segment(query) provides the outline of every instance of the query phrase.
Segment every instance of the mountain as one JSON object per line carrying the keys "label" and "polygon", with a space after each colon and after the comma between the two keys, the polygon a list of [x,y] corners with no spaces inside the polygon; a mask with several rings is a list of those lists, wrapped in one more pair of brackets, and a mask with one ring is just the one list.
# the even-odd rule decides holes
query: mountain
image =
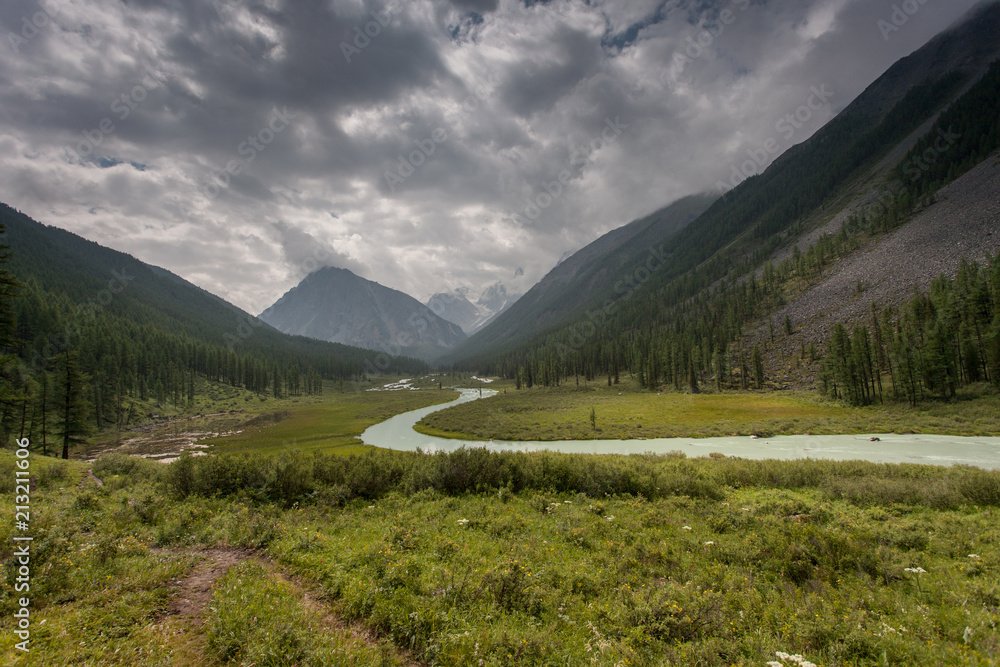
{"label": "mountain", "polygon": [[326,267],[310,274],[260,315],[261,320],[286,333],[430,360],[463,341],[466,337],[460,326],[442,319],[429,308],[406,294],[360,277],[345,269]]}
{"label": "mountain", "polygon": [[[593,302],[595,294],[602,294],[606,285],[613,285],[633,272],[630,268],[637,257],[644,261],[643,255],[669,241],[671,236],[694,220],[716,199],[716,195],[705,194],[684,198],[645,217],[609,232],[560,262],[536,285],[491,320],[485,328],[447,356],[449,360],[477,354],[490,346],[510,346],[545,328],[579,315]],[[489,298],[497,297],[494,291]]]}
{"label": "mountain", "polygon": [[[504,284],[499,281],[485,288],[477,297],[470,289],[457,289],[451,293],[436,293],[428,300],[427,305],[431,310],[446,320],[459,325],[466,334],[472,335],[490,323],[500,314],[517,301],[519,295],[510,296]],[[469,295],[476,296],[475,305],[468,299]]]}
{"label": "mountain", "polygon": [[[365,350],[284,334],[235,306],[163,268],[146,264],[127,254],[103,246],[57,227],[43,225],[5,204],[0,204],[0,224],[4,225],[3,243],[7,244],[11,255],[6,268],[25,285],[17,302],[17,337],[21,342],[20,352],[27,354],[36,343],[41,348],[49,338],[63,340],[67,332],[80,333],[91,327],[120,326],[139,327],[169,338],[184,339],[213,348],[213,354],[267,355],[270,362],[313,367],[327,377],[347,377],[360,374],[371,354]],[[424,367],[412,359],[401,360],[400,371],[409,372]]]}
{"label": "mountain", "polygon": [[461,292],[457,290],[451,293],[437,293],[431,296],[426,305],[436,314],[444,319],[458,325],[467,334],[474,332],[481,318],[480,309],[474,304]]}
{"label": "mountain", "polygon": [[[751,177],[668,234],[651,234],[641,242],[624,243],[610,253],[602,249],[642,220],[615,231],[564,262],[503,315],[445,358],[461,367],[549,383],[573,373],[617,377],[621,371],[634,373],[647,386],[667,380],[679,387],[714,377],[741,383],[764,376],[766,365],[781,360],[763,358],[777,338],[773,317],[787,302],[803,298],[845,259],[879,246],[936,206],[939,189],[981,164],[1000,148],[1000,65],[1000,2],[980,4],[965,19],[889,69],[840,114],[810,138],[785,152],[762,174]],[[920,257],[929,257],[938,272],[955,273],[962,258],[976,259],[987,244],[969,243],[956,225],[936,226],[942,233],[925,235]],[[953,216],[991,217],[995,179],[983,174],[963,179],[964,186],[940,192],[960,193],[969,205],[953,207]],[[925,283],[915,281],[908,290],[892,291],[894,302],[874,304],[877,309],[901,303]],[[904,275],[914,263],[905,255],[883,255],[883,261],[905,267],[893,272]],[[855,270],[855,292],[839,299],[857,300],[867,285],[864,271]],[[823,319],[830,311],[830,306],[812,310],[811,317]],[[799,323],[786,321],[786,327],[794,336]],[[828,336],[830,325],[811,329]],[[795,342],[824,345],[824,339]],[[615,258],[615,270],[608,271],[609,257]],[[908,247],[902,240],[886,247]],[[642,268],[651,260],[655,269]]]}
{"label": "mountain", "polygon": [[[153,414],[194,403],[196,396],[208,394],[216,398],[218,383],[264,395],[278,396],[321,393],[324,379],[352,380],[373,372],[415,374],[426,370],[425,362],[406,358],[379,359],[371,351],[284,334],[234,306],[170,272],[55,227],[42,225],[9,206],[0,204],[0,220],[7,259],[4,269],[20,283],[13,291],[0,279],[0,349],[6,361],[0,369],[0,422],[0,443],[12,433],[24,433],[28,421],[31,441],[42,441],[47,428],[51,444],[56,415],[53,401],[74,414],[73,440],[96,428],[116,427],[121,430]],[[73,391],[63,391],[72,379]]]}

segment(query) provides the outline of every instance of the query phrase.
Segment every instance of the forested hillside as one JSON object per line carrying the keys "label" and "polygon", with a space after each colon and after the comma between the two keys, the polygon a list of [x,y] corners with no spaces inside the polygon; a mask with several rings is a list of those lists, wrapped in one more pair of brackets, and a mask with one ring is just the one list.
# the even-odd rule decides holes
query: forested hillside
{"label": "forested hillside", "polygon": [[[445,361],[479,356],[485,350],[495,351],[512,349],[541,330],[558,330],[584,316],[588,309],[600,306],[606,298],[632,289],[637,282],[648,278],[647,260],[654,266],[662,265],[666,258],[660,258],[656,253],[668,254],[672,237],[703,213],[719,197],[711,193],[686,197],[645,217],[605,234],[556,266],[537,284],[478,334],[444,357]],[[641,268],[636,276],[637,257]]]}
{"label": "forested hillside", "polygon": [[111,427],[122,429],[156,407],[187,405],[207,382],[218,382],[276,396],[321,392],[323,379],[352,379],[371,372],[412,373],[426,369],[425,363],[410,359],[377,357],[373,352],[281,333],[248,314],[171,273],[57,228],[44,226],[9,207],[0,204],[9,279],[4,284],[5,336],[0,425],[4,437],[30,435],[34,441],[72,442],[88,432]]}
{"label": "forested hillside", "polygon": [[[918,211],[932,204],[934,193],[1000,148],[1000,66],[995,63],[985,73],[970,71],[966,61],[960,69],[930,76],[910,89],[883,115],[867,93],[809,140],[783,155],[762,175],[748,179],[666,242],[670,260],[624,294],[616,294],[611,284],[593,298],[591,311],[571,324],[539,332],[517,348],[490,347],[459,363],[515,379],[524,386],[557,384],[572,376],[605,377],[613,384],[622,372],[632,374],[647,388],[664,384],[696,390],[702,382],[713,382],[721,388],[764,387],[768,376],[764,355],[747,333],[793,297],[824,278],[827,268],[880,236],[906,223]],[[873,193],[835,234],[824,234],[803,250],[796,245],[781,262],[770,261],[776,252],[802,236],[807,218],[841,200],[848,190],[859,187]],[[1000,379],[1000,373],[991,370],[990,343],[999,326],[995,317],[1000,297],[995,287],[983,292],[976,343],[982,372],[963,374],[956,369],[956,380]],[[874,167],[926,121],[937,118],[932,127],[888,172],[869,183]],[[994,5],[973,24],[946,37],[945,43],[983,35],[980,23],[997,24],[998,8]],[[906,396],[949,393],[949,386],[929,379],[940,371],[919,371],[926,379],[921,387],[910,387]],[[911,57],[893,68],[884,78],[899,80],[920,57]],[[961,347],[962,327],[949,327],[944,344]],[[817,340],[800,354],[816,360],[827,341]],[[893,336],[909,328],[900,319],[883,320]],[[792,322],[771,322],[771,339]],[[870,90],[882,90],[887,84],[876,82]],[[930,46],[941,51],[943,44],[935,40]]]}

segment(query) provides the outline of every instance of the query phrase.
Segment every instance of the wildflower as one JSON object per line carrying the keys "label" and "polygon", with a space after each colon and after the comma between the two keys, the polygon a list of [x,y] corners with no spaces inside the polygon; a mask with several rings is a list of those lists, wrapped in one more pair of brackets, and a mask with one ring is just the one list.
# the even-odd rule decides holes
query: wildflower
{"label": "wildflower", "polygon": [[969,553],[968,558],[977,560],[981,558],[980,557],[978,554],[970,554]]}
{"label": "wildflower", "polygon": [[462,518],[458,520],[457,519],[457,523],[464,525],[469,523],[469,520],[466,518]]}
{"label": "wildflower", "polygon": [[917,567],[913,568],[909,567],[908,568],[904,568],[904,571],[913,573],[918,574],[926,573],[926,569],[925,571],[922,567]]}
{"label": "wildflower", "polygon": [[690,526],[684,525],[686,526],[682,526],[682,529],[685,530],[692,530]]}
{"label": "wildflower", "polygon": [[714,541],[708,541],[704,542],[705,547],[706,546],[714,545]]}
{"label": "wildflower", "polygon": [[605,517],[608,522],[613,521],[615,517],[612,515],[608,515],[610,516]]}

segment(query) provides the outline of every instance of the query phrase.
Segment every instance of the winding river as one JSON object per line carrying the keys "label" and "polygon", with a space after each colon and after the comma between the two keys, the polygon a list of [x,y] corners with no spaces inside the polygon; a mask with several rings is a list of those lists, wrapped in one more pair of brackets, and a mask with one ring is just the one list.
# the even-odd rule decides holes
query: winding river
{"label": "winding river", "polygon": [[870,435],[793,435],[754,439],[747,437],[665,438],[638,440],[491,441],[474,441],[441,438],[422,434],[413,430],[413,426],[428,414],[466,402],[495,395],[494,390],[460,389],[461,396],[453,402],[420,409],[401,414],[368,428],[361,437],[365,444],[396,450],[433,452],[454,450],[463,447],[483,447],[496,451],[554,451],[570,453],[607,454],[663,453],[678,450],[690,456],[706,456],[713,452],[750,459],[795,459],[804,458],[943,465],[963,464],[988,469],[1000,469],[1000,437],[969,437],[942,435],[916,435],[878,434],[879,442],[869,442]]}

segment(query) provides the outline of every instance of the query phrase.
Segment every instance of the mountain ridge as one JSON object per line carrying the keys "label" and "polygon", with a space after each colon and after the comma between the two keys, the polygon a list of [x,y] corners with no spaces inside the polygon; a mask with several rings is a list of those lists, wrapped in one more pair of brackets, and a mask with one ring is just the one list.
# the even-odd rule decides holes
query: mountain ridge
{"label": "mountain ridge", "polygon": [[325,267],[311,273],[260,314],[259,318],[283,332],[378,351],[415,357],[430,360],[467,338],[460,327],[438,316],[428,307],[406,294],[361,277],[346,269]]}
{"label": "mountain ridge", "polygon": [[[525,317],[520,321],[514,344],[505,343],[497,332],[513,329],[514,309],[459,347],[447,358],[461,366],[512,377],[534,369],[530,374],[557,378],[571,368],[596,369],[617,376],[619,367],[635,371],[636,356],[649,360],[656,338],[668,340],[694,325],[692,307],[703,309],[713,296],[752,284],[770,258],[810,231],[808,220],[846,197],[853,202],[852,188],[864,190],[863,200],[885,209],[894,224],[919,204],[910,193],[901,198],[891,192],[895,170],[910,150],[898,148],[915,136],[919,144],[918,128],[930,128],[941,113],[975,87],[1000,55],[1000,1],[977,7],[970,15],[891,67],[829,123],[806,140],[783,153],[763,173],[749,178],[714,202],[699,217],[670,237],[672,260],[635,290],[627,290],[628,300],[616,296],[611,279],[594,286],[612,306],[595,334],[581,337],[578,332],[584,321],[577,312],[560,320]],[[703,347],[717,350],[738,339],[753,310],[741,311],[740,320],[720,321]],[[706,371],[715,365],[691,359],[693,340],[681,344],[682,359],[670,361]],[[662,372],[661,361],[644,361],[653,377]],[[697,317],[722,317],[708,309]],[[630,262],[638,263],[641,253],[633,251]],[[885,161],[895,152],[899,160]]]}

